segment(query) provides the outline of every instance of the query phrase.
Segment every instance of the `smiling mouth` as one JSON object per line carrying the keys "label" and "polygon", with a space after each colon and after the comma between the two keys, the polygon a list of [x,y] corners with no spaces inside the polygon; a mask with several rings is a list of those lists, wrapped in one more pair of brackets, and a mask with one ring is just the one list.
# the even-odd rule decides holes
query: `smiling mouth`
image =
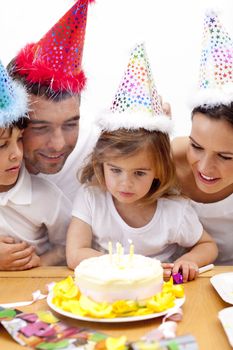
{"label": "smiling mouth", "polygon": [[211,184],[216,183],[219,179],[220,181],[220,178],[216,178],[207,176],[200,172],[198,172],[199,179],[203,182],[209,184]]}
{"label": "smiling mouth", "polygon": [[65,153],[64,153],[57,155],[48,155],[41,153],[39,153],[39,155],[46,159],[53,161],[54,159],[54,161],[59,160],[64,157]]}

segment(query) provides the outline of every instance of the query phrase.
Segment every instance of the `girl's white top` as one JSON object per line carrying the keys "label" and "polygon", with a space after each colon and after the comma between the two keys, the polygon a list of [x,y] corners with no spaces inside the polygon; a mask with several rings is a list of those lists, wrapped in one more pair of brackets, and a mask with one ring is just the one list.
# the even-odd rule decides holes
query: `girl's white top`
{"label": "girl's white top", "polygon": [[151,257],[157,257],[161,262],[173,261],[173,256],[176,252],[178,245],[185,247],[191,247],[197,243],[203,233],[203,228],[196,214],[189,201],[180,197],[174,197],[170,199],[163,198],[157,201],[157,208],[151,221],[145,226],[138,228],[131,227],[121,218],[116,209],[110,193],[101,191],[98,187],[86,187],[82,186],[77,193],[73,207],[72,215],[82,220],[91,226],[93,233],[93,248],[106,253],[108,250],[108,242],[111,241],[114,247],[117,242],[121,243],[125,249],[125,253],[129,253],[129,247],[131,240],[134,245],[135,253]]}

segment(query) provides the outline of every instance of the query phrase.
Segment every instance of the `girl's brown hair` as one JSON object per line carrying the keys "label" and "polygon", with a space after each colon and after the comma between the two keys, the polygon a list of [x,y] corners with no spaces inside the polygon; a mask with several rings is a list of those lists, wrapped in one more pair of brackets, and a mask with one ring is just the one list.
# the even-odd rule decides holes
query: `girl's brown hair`
{"label": "girl's brown hair", "polygon": [[140,151],[144,150],[148,151],[148,156],[152,157],[156,173],[156,178],[153,182],[150,190],[146,196],[139,201],[139,203],[145,203],[149,204],[154,202],[162,196],[169,195],[175,184],[175,168],[172,160],[170,146],[170,141],[167,134],[157,131],[149,131],[142,128],[137,130],[131,130],[121,129],[111,132],[106,131],[102,132],[90,157],[89,161],[82,171],[80,178],[80,182],[89,185],[99,186],[104,190],[106,190],[103,167],[103,163],[113,159],[123,157],[127,158],[135,154]]}

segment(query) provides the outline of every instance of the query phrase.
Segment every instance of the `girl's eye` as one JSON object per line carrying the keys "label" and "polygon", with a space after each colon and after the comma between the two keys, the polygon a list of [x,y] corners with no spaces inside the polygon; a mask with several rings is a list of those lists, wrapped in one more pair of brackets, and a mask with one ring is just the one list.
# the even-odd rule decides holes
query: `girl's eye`
{"label": "girl's eye", "polygon": [[119,173],[122,171],[120,169],[116,168],[110,168],[110,171],[114,173]]}
{"label": "girl's eye", "polygon": [[6,147],[7,143],[6,142],[2,144],[0,144],[0,148],[2,148]]}
{"label": "girl's eye", "polygon": [[144,176],[147,174],[145,172],[141,171],[136,171],[135,174],[136,175],[140,177]]}

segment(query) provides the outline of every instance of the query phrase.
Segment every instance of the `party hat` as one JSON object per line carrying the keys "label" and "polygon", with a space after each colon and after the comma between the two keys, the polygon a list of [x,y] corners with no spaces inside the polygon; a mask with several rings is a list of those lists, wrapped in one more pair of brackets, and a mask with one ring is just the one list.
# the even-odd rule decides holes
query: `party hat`
{"label": "party hat", "polygon": [[78,0],[71,8],[37,43],[29,44],[19,52],[15,59],[16,69],[19,74],[25,76],[27,83],[36,83],[49,86],[53,91],[68,91],[72,93],[80,93],[83,89],[85,85],[86,79],[85,75],[81,67],[82,63],[83,50],[85,35],[88,5],[92,0]]}
{"label": "party hat", "polygon": [[27,94],[24,88],[19,84],[11,79],[8,74],[7,71],[0,61],[0,127],[3,128],[9,126],[20,118],[25,116],[28,110],[27,105]]}
{"label": "party hat", "polygon": [[200,68],[199,85],[197,94],[192,99],[192,107],[203,106],[207,108],[217,106],[221,104],[227,105],[233,101],[233,42],[229,35],[221,23],[216,12],[209,10],[205,16],[204,23],[203,46],[201,56]]}
{"label": "party hat", "polygon": [[114,131],[120,128],[133,129],[143,128],[149,130],[156,130],[164,132],[171,132],[172,123],[170,119],[163,114],[161,103],[154,83],[150,66],[145,50],[144,44],[140,43],[135,46],[131,53],[128,65],[113,102],[109,111],[97,119],[97,123],[102,130]]}

